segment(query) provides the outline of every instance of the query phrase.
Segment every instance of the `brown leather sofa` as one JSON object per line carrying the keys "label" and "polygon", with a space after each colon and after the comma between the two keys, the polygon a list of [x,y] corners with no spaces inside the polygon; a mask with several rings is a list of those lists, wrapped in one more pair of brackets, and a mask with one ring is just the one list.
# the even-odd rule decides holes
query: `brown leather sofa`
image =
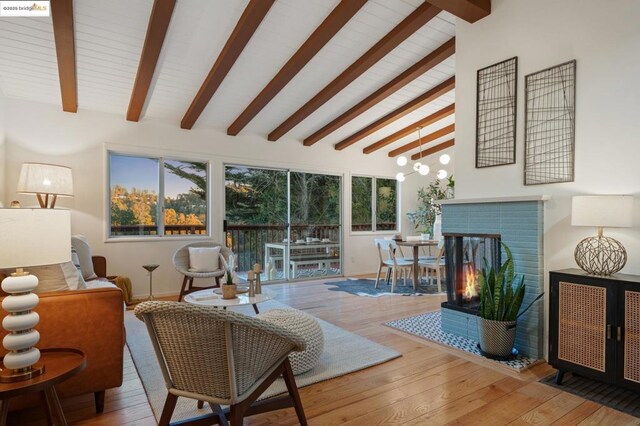
{"label": "brown leather sofa", "polygon": [[[96,412],[101,413],[104,407],[105,390],[120,386],[123,380],[123,354],[125,339],[123,298],[120,290],[116,288],[99,288],[74,291],[56,292],[41,294],[39,304],[35,309],[41,320],[36,328],[42,337],[37,345],[38,349],[51,348],[78,348],[86,354],[87,365],[84,371],[55,387],[61,398],[94,392],[95,398]],[[11,400],[11,409],[17,409],[39,402],[37,398],[32,400],[15,398]],[[3,357],[6,351],[0,346],[0,353]],[[0,329],[0,339],[7,333]]]}

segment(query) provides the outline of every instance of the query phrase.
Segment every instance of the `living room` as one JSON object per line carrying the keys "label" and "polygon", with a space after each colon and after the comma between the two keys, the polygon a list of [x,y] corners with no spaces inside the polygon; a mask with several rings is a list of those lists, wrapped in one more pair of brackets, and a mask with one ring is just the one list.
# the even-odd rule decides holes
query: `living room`
{"label": "living room", "polygon": [[[55,423],[86,424],[164,424],[172,393],[181,394],[168,418],[174,422],[200,416],[201,425],[243,418],[226,406],[244,406],[246,424],[304,424],[300,406],[310,424],[531,423],[636,424],[639,378],[616,381],[622,351],[637,348],[639,319],[614,318],[612,302],[596,305],[604,310],[594,342],[604,342],[603,365],[590,369],[581,364],[573,370],[560,352],[557,291],[573,274],[591,289],[637,288],[640,272],[639,171],[634,161],[640,152],[632,137],[637,107],[640,38],[638,2],[465,0],[321,1],[125,1],[2,2],[1,7],[26,3],[38,5],[21,16],[0,13],[0,201],[6,213],[67,214],[57,233],[82,234],[86,264],[93,254],[106,260],[106,270],[95,267],[96,276],[119,276],[117,286],[64,293],[96,292],[106,298],[98,304],[79,297],[64,301],[42,291],[45,279],[39,276],[39,344],[45,369],[40,375],[7,385],[26,388],[29,382],[49,378],[46,348],[73,348],[94,339],[92,351],[100,352],[101,328],[113,339],[109,350],[119,353],[94,362],[87,351],[83,367],[58,385],[60,404],[1,398],[10,425]],[[313,369],[294,376],[299,398],[289,398],[281,378],[261,397],[297,406],[267,413],[215,395],[191,399],[170,386],[159,364],[150,336],[153,303],[179,300],[185,315],[202,315],[254,317],[293,307],[324,342]],[[511,259],[526,291],[512,346],[521,353],[498,361],[458,341],[478,342],[478,316],[456,306],[455,236],[465,252],[481,236],[483,253],[472,257],[492,259],[496,270]],[[28,165],[57,165],[72,179],[71,193],[58,191],[54,209],[38,209],[37,191],[24,188]],[[44,254],[53,227],[26,225],[24,232],[6,232],[0,269],[33,268],[46,264],[11,249],[40,236]],[[182,271],[173,256],[192,242],[219,245],[214,275],[189,280],[189,265]],[[596,235],[598,226],[621,247],[593,271],[592,248],[578,257],[575,246]],[[416,224],[413,214],[425,206],[418,192],[433,183],[442,191],[437,226]],[[223,298],[228,270],[237,291],[272,299],[227,309]],[[141,194],[152,194],[143,221],[129,202]],[[107,389],[92,389],[89,383],[109,368],[114,374]],[[184,194],[202,194],[198,212],[176,202]],[[610,386],[588,394],[577,391],[583,378]],[[71,314],[76,308],[92,322],[80,326]],[[113,196],[117,184],[127,188],[129,201]],[[480,282],[471,300],[482,303]],[[169,222],[169,209],[186,218]],[[55,390],[44,394],[43,400],[56,401]],[[227,346],[216,339],[216,351]],[[62,250],[71,253],[70,240]]]}

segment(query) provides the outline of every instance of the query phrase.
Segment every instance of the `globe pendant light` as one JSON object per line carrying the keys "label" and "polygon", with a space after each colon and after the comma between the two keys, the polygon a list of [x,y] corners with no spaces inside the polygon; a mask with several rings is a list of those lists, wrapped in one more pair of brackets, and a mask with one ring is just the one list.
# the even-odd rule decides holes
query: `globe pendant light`
{"label": "globe pendant light", "polygon": [[446,170],[442,169],[438,171],[437,176],[438,179],[443,179],[447,178],[448,174]]}
{"label": "globe pendant light", "polygon": [[406,165],[408,161],[407,157],[403,156],[401,156],[396,159],[398,167],[399,166],[404,166]]}
{"label": "globe pendant light", "polygon": [[443,165],[447,165],[450,161],[451,158],[450,157],[448,154],[442,154],[439,159],[440,163]]}

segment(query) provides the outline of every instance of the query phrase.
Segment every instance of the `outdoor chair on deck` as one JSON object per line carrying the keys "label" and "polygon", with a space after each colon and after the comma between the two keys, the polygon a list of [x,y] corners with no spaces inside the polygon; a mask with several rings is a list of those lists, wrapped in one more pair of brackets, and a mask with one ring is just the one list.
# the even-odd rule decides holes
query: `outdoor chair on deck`
{"label": "outdoor chair on deck", "polygon": [[[229,256],[233,254],[231,250],[221,244],[210,242],[198,242],[186,245],[179,249],[173,256],[173,264],[176,270],[184,276],[178,301],[182,301],[183,297],[191,292],[209,288],[220,287],[220,278],[224,276],[227,263],[229,259]],[[190,270],[189,247],[209,248],[220,247],[219,262],[218,268],[210,271],[202,272],[195,272]],[[195,278],[204,279],[215,279],[215,285],[200,287],[194,287],[193,282]]]}
{"label": "outdoor chair on deck", "polygon": [[[207,419],[206,424],[216,424],[227,425],[227,419],[232,426],[242,425],[244,416],[294,406],[300,424],[306,425],[305,416],[288,356],[293,351],[305,351],[305,341],[301,336],[277,324],[238,313],[182,303],[153,301],[140,304],[135,308],[135,315],[146,324],[168,391],[159,426],[169,425],[178,397],[184,397],[208,403],[213,413]],[[289,395],[255,402],[279,376],[283,376]],[[205,418],[200,417],[193,420],[192,424],[205,424]],[[221,405],[229,405],[227,410],[222,410]],[[179,424],[190,424],[186,421]]]}

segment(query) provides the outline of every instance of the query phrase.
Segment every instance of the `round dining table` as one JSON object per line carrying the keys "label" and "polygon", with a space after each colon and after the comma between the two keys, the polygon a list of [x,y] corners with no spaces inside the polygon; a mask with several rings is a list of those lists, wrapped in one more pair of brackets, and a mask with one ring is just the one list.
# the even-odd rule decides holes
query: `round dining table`
{"label": "round dining table", "polygon": [[414,290],[417,290],[419,281],[419,248],[422,247],[438,246],[438,240],[396,240],[396,245],[404,247],[412,247],[413,267],[413,284]]}

